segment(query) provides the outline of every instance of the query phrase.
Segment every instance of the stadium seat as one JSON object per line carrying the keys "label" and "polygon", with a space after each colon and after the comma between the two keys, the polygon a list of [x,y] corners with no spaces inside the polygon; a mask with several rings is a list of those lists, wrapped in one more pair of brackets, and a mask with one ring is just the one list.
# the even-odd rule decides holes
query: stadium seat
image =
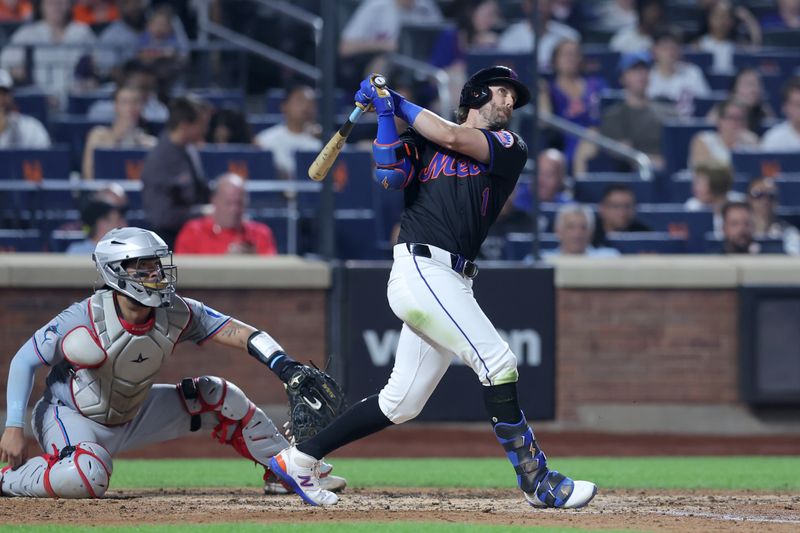
{"label": "stadium seat", "polygon": [[97,148],[94,152],[93,156],[94,160],[94,171],[95,179],[100,180],[123,180],[140,181],[141,175],[145,157],[149,151],[145,149]]}
{"label": "stadium seat", "polygon": [[[693,195],[692,188],[692,176],[691,172],[687,170],[673,174],[670,179],[666,182],[666,191],[664,197],[666,201],[678,204],[682,204]],[[746,193],[750,181],[743,176],[739,175],[734,177],[733,190],[742,193]]]}
{"label": "stadium seat", "polygon": [[67,100],[67,106],[66,113],[73,115],[86,115],[93,104],[98,101],[112,100],[113,96],[113,91],[108,89],[100,89],[90,92],[75,94],[69,94]]}
{"label": "stadium seat", "polygon": [[13,229],[0,229],[0,252],[4,253],[9,252],[39,252],[43,251],[43,245],[40,231],[36,229],[27,229],[23,230]]}
{"label": "stadium seat", "polygon": [[283,215],[278,214],[269,216],[253,216],[252,219],[259,222],[266,224],[272,231],[275,239],[279,254],[286,254],[288,249],[288,228],[289,226],[287,218],[284,213]]}
{"label": "stadium seat", "polygon": [[38,119],[47,127],[49,118],[49,104],[47,95],[37,87],[25,87],[14,90],[14,101],[20,113],[32,116]]}
{"label": "stadium seat", "polygon": [[800,228],[800,207],[792,206],[780,206],[776,208],[776,213],[779,218],[783,220],[796,227]]}
{"label": "stadium seat", "polygon": [[210,105],[217,109],[221,109],[226,108],[244,111],[245,107],[245,96],[244,91],[240,88],[193,88],[189,89],[182,89],[178,92],[174,93],[173,96],[182,96],[188,94],[196,96],[210,103]]}
{"label": "stadium seat", "polygon": [[685,62],[695,64],[705,73],[710,71],[713,63],[713,55],[709,52],[699,51],[693,48],[683,49],[682,56],[682,60]]}
{"label": "stadium seat", "polygon": [[350,216],[345,212],[336,212],[335,229],[337,255],[340,259],[363,260],[373,260],[388,259],[387,251],[380,248],[379,243],[379,225],[375,216]]}
{"label": "stadium seat", "polygon": [[780,31],[773,30],[763,32],[763,45],[765,46],[791,48],[796,48],[800,47],[800,31],[796,30],[788,30]]}
{"label": "stadium seat", "polygon": [[686,253],[687,249],[687,239],[673,236],[668,232],[612,232],[607,235],[608,246],[616,249],[625,254],[669,254]]}
{"label": "stadium seat", "polygon": [[712,91],[729,91],[732,86],[734,78],[733,74],[718,73],[710,72],[704,72],[706,79]]}
{"label": "stadium seat", "polygon": [[[518,261],[524,260],[532,254],[533,233],[517,233],[515,232],[506,234],[505,253],[503,258],[507,260]],[[553,233],[541,233],[539,236],[540,250],[551,250],[559,247],[559,238]]]}
{"label": "stadium seat", "polygon": [[607,45],[582,45],[583,57],[583,71],[586,76],[596,76],[605,79],[609,86],[615,88],[620,88],[619,77],[617,68],[620,53],[609,49]]}
{"label": "stadium seat", "polygon": [[[329,173],[325,179],[333,179],[335,194],[335,210],[374,210],[378,204],[377,198],[378,194],[383,192],[379,185],[373,180],[373,165],[371,151],[347,151],[340,154]],[[302,213],[306,215],[315,211],[319,204],[319,193],[299,193],[298,198],[298,205]],[[318,152],[297,152],[295,157],[299,176],[302,178]]]}
{"label": "stadium seat", "polygon": [[89,132],[94,126],[101,125],[109,125],[109,123],[91,120],[79,115],[70,115],[62,114],[52,118],[50,124],[50,129],[52,137],[55,142],[68,144],[71,148],[72,159],[69,167],[76,170],[81,168],[83,153],[87,136]]}
{"label": "stadium seat", "polygon": [[[266,90],[264,104],[264,113],[268,114],[281,115],[281,105],[286,97],[286,89],[280,88],[274,88]],[[344,112],[353,106],[353,94],[355,90],[349,92],[341,89],[336,89],[334,95],[334,105],[337,112]],[[317,96],[319,99],[319,92]]]}
{"label": "stadium seat", "polygon": [[691,119],[669,120],[665,122],[662,132],[662,155],[665,161],[665,174],[670,175],[680,170],[687,168],[689,152],[689,148],[692,137],[697,133],[701,131],[714,129],[714,124],[702,118],[700,119]]}
{"label": "stadium seat", "polygon": [[272,153],[250,145],[230,145],[205,146],[199,153],[206,175],[209,179],[213,179],[222,174],[229,172],[233,172],[247,179],[274,179],[276,175],[273,160]]}
{"label": "stadium seat", "polygon": [[711,211],[686,211],[681,204],[643,204],[638,206],[636,218],[657,232],[665,232],[676,237],[687,238],[686,251],[690,253],[701,253],[706,250],[705,241],[705,235],[713,230],[713,215]]}
{"label": "stadium seat", "polygon": [[81,230],[56,230],[51,232],[48,242],[48,251],[52,252],[61,253],[65,252],[68,247],[73,243],[82,241],[86,239],[86,234]]}
{"label": "stadium seat", "polygon": [[741,173],[747,175],[749,179],[753,179],[764,176],[767,177],[776,177],[781,174],[800,173],[800,153],[794,152],[744,152],[734,151],[732,154],[732,163],[737,173]]}
{"label": "stadium seat", "polygon": [[581,179],[574,182],[574,194],[576,201],[583,203],[599,203],[606,188],[612,185],[619,184],[626,185],[632,189],[638,203],[649,203],[657,201],[655,181],[642,181],[637,174],[627,173],[592,173],[585,176]]}
{"label": "stadium seat", "polygon": [[426,62],[430,62],[435,50],[442,45],[441,38],[444,32],[456,30],[456,26],[450,22],[428,22],[424,23],[403,23],[398,40],[397,49],[398,53]]}
{"label": "stadium seat", "polygon": [[800,207],[800,175],[790,175],[788,176],[776,179],[776,184],[778,188],[779,198],[779,204],[788,207]]}
{"label": "stadium seat", "polygon": [[71,170],[70,159],[70,152],[67,146],[56,145],[47,149],[0,149],[0,179],[9,180],[24,180],[34,182],[40,182],[44,180],[64,180],[69,179]]}
{"label": "stadium seat", "polygon": [[727,99],[728,95],[727,91],[714,91],[707,97],[697,97],[693,99],[693,109],[692,116],[700,118],[704,118],[714,106],[723,102]]}
{"label": "stadium seat", "polygon": [[283,122],[283,115],[276,113],[261,113],[257,114],[247,114],[247,121],[251,129],[251,131],[254,136],[267,129]]}

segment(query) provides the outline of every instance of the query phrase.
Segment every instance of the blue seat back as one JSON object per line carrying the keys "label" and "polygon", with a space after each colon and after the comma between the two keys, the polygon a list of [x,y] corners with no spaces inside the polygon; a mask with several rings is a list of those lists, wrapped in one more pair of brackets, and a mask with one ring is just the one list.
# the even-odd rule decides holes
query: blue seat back
{"label": "blue seat back", "polygon": [[255,180],[272,179],[276,177],[272,153],[250,145],[218,145],[211,147],[206,147],[200,151],[201,161],[208,179],[213,179],[222,174],[232,172],[240,175],[245,178]]}
{"label": "blue seat back", "polygon": [[687,249],[687,239],[673,236],[666,232],[614,232],[607,235],[608,246],[615,248],[624,254],[669,254],[686,253]]}
{"label": "blue seat back", "polygon": [[68,144],[71,148],[72,159],[70,167],[77,170],[81,168],[83,153],[88,133],[94,127],[98,125],[109,125],[108,122],[91,120],[79,115],[59,115],[51,118],[50,129],[54,142],[63,143]]}
{"label": "blue seat back", "polygon": [[[518,261],[523,260],[532,254],[533,233],[522,232],[520,233],[507,233],[505,241],[504,260]],[[540,251],[556,249],[559,245],[559,240],[555,233],[540,233],[539,238],[539,245]]]}
{"label": "blue seat back", "polygon": [[68,147],[61,145],[57,145],[46,149],[0,149],[0,179],[9,180],[24,180],[36,182],[44,180],[64,180],[69,179],[71,168],[70,152]]}
{"label": "blue seat back", "polygon": [[17,229],[0,229],[0,252],[43,252],[43,244],[40,231],[36,229],[29,229],[25,230]]}
{"label": "blue seat back", "polygon": [[36,118],[46,126],[48,125],[49,117],[49,107],[48,98],[46,94],[38,88],[31,87],[29,88],[23,88],[15,90],[14,95],[14,101],[20,113],[32,116]]}
{"label": "blue seat back", "polygon": [[148,152],[146,149],[99,148],[94,151],[93,157],[94,165],[94,175],[97,180],[123,180],[140,181],[144,160]]}
{"label": "blue seat back", "polygon": [[672,235],[687,238],[686,251],[692,253],[699,253],[705,251],[705,235],[713,230],[713,215],[711,211],[686,211],[681,204],[654,204],[648,205],[644,204],[637,207],[637,218],[655,231],[668,233]]}
{"label": "blue seat back", "polygon": [[758,151],[750,152],[742,152],[734,151],[732,154],[732,163],[737,172],[744,174],[750,179],[754,179],[763,176],[776,176],[780,174],[800,173],[800,153],[794,152],[762,152]]}
{"label": "blue seat back", "polygon": [[692,137],[697,133],[704,130],[714,130],[714,124],[704,119],[684,119],[682,120],[669,120],[665,122],[662,132],[662,155],[665,160],[665,173],[669,175],[686,168],[688,164],[689,148]]}
{"label": "blue seat back", "polygon": [[778,188],[779,198],[779,203],[781,206],[792,207],[800,207],[800,175],[794,175],[777,179],[776,184]]}
{"label": "blue seat back", "polygon": [[653,181],[642,181],[636,174],[624,173],[593,173],[585,178],[575,182],[574,193],[576,201],[583,203],[598,203],[601,201],[603,194],[608,187],[614,185],[624,185],[630,187],[634,194],[635,198],[638,203],[649,203],[657,201],[656,188],[656,183]]}
{"label": "blue seat back", "polygon": [[[335,210],[375,210],[378,204],[377,195],[383,192],[373,178],[373,170],[372,153],[365,151],[354,151],[350,152],[341,152],[325,179],[334,181]],[[307,169],[316,157],[318,152],[310,152],[302,151],[295,154],[296,159],[298,179],[307,179]],[[298,205],[302,213],[307,213],[315,211],[319,204],[319,193],[299,193],[298,198]]]}

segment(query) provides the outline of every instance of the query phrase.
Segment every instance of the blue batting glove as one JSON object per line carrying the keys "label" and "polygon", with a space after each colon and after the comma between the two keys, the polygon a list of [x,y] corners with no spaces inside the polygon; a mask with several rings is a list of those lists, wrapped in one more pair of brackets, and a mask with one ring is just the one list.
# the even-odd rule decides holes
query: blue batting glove
{"label": "blue batting glove", "polygon": [[354,99],[355,103],[362,107],[365,110],[369,110],[372,103],[372,99],[370,96],[366,95],[359,89],[354,95]]}

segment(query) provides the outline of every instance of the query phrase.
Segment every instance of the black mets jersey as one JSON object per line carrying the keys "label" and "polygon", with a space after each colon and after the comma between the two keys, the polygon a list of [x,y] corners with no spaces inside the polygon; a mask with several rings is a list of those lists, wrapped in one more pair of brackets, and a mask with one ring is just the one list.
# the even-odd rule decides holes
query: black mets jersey
{"label": "black mets jersey", "polygon": [[432,245],[474,260],[490,228],[516,184],[527,159],[527,147],[518,135],[506,130],[493,131],[481,130],[488,138],[490,149],[490,161],[485,164],[432,143],[410,128],[401,137],[401,141],[417,149],[411,150],[416,176],[404,191],[405,208],[401,217],[399,243],[422,243]]}

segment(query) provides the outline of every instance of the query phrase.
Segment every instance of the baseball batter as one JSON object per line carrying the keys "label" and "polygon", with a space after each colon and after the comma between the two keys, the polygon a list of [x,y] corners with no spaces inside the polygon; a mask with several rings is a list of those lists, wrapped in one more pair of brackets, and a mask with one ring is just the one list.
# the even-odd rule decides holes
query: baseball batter
{"label": "baseball batter", "polygon": [[[284,450],[270,462],[273,471],[311,505],[331,505],[339,498],[318,484],[319,460],[332,450],[394,424],[402,423],[418,415],[455,357],[471,367],[482,384],[485,403],[496,436],[516,471],[518,484],[531,506],[573,508],[584,506],[597,494],[594,483],[574,480],[548,468],[546,460],[518,404],[516,358],[476,302],[471,287],[479,269],[473,262],[489,229],[514,188],[527,159],[527,148],[518,135],[505,129],[514,110],[529,103],[530,93],[510,68],[497,66],[479,71],[463,86],[456,125],[410,102],[394,92],[379,90],[365,79],[356,95],[356,102],[373,106],[378,116],[378,134],[373,146],[377,180],[384,188],[404,189],[405,205],[387,292],[392,311],[404,322],[391,375],[382,391],[359,402],[310,440]],[[413,127],[399,138],[394,121],[396,115]]]}
{"label": "baseball batter", "polygon": [[[213,429],[212,437],[233,447],[239,454],[266,467],[266,489],[285,493],[267,467],[270,457],[289,445],[264,412],[253,404],[236,385],[216,376],[186,378],[178,385],[153,384],[157,374],[178,343],[188,341],[200,344],[210,340],[241,349],[267,365],[286,383],[306,367],[291,359],[271,336],[198,302],[175,294],[176,272],[167,245],[157,234],[138,228],[112,229],[98,244],[92,257],[105,286],[86,299],[70,306],[34,333],[13,358],[8,376],[6,428],[0,441],[0,461],[9,463],[0,470],[0,496],[22,496],[75,498],[102,497],[107,490],[113,470],[112,457],[120,452],[180,437],[192,431]],[[25,461],[24,418],[36,370],[42,366],[50,367],[44,394],[34,407],[33,432],[45,453]],[[338,490],[344,486],[344,479],[329,475],[322,484]],[[322,475],[330,470],[323,462]]]}

